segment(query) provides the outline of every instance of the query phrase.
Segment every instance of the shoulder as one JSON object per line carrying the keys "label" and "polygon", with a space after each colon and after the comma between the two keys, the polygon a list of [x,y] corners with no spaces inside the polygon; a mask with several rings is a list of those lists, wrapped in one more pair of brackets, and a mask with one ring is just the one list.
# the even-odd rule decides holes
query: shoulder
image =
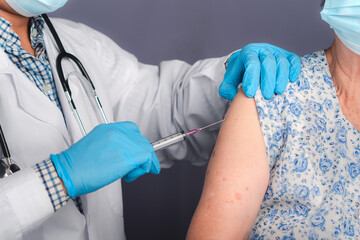
{"label": "shoulder", "polygon": [[289,135],[296,134],[296,129],[302,129],[307,123],[307,119],[312,118],[314,114],[326,114],[323,112],[319,112],[323,107],[332,92],[331,87],[327,82],[327,63],[324,51],[319,51],[301,57],[302,65],[302,69],[298,80],[294,83],[290,83],[283,94],[274,96],[271,100],[264,99],[259,89],[256,95],[255,100],[261,126],[269,157],[273,160],[280,154],[284,145],[287,141]]}
{"label": "shoulder", "polygon": [[270,100],[265,100],[262,95],[259,89],[255,97],[257,107],[258,107],[260,117],[267,112],[271,115],[279,115],[283,113],[286,108],[291,106],[290,110],[293,110],[296,115],[299,115],[301,110],[301,103],[314,98],[318,98],[317,94],[321,91],[325,95],[330,92],[332,82],[328,72],[327,62],[325,52],[322,50],[301,57],[301,64],[302,68],[298,80],[294,83],[290,83],[284,93],[280,95],[276,95]]}
{"label": "shoulder", "polygon": [[[121,56],[123,60],[124,59],[128,59],[132,62],[136,61],[136,57],[131,54],[123,49],[115,42],[110,38],[97,30],[90,27],[82,23],[76,22],[70,20],[58,18],[50,18],[56,30],[66,49],[73,52],[86,52],[88,55],[88,49],[92,49],[94,54],[98,54],[98,56],[104,56],[108,57],[108,61],[115,62],[117,57]],[[50,34],[49,30],[46,31]],[[87,51],[83,51],[84,48]]]}
{"label": "shoulder", "polygon": [[301,57],[301,66],[302,68],[298,80],[294,84],[290,84],[284,95],[290,96],[294,96],[294,91],[300,95],[306,96],[311,95],[309,90],[318,88],[325,82],[321,80],[328,80],[328,66],[325,52],[322,50]]}
{"label": "shoulder", "polygon": [[82,23],[60,18],[51,18],[51,21],[54,26],[54,27],[61,38],[61,39],[68,40],[75,43],[85,44],[102,37],[106,37],[104,35],[98,31]]}
{"label": "shoulder", "polygon": [[302,69],[298,81],[291,86],[296,90],[302,91],[307,90],[312,88],[316,88],[324,83],[331,85],[329,81],[330,81],[330,75],[328,71],[328,65],[325,52],[322,50],[301,57],[301,61]]}
{"label": "shoulder", "polygon": [[82,23],[76,22],[71,20],[60,18],[50,18],[51,21],[56,28],[65,29],[79,29],[80,25],[82,25]]}

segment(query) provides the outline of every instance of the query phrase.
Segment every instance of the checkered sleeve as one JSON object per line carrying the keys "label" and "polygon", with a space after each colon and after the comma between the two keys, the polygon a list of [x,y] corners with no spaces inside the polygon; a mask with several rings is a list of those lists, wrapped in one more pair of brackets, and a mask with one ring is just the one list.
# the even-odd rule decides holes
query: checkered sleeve
{"label": "checkered sleeve", "polygon": [[65,193],[63,188],[61,184],[61,181],[51,160],[49,158],[48,160],[44,160],[43,162],[38,163],[33,167],[36,172],[42,181],[47,191],[54,209],[54,211],[56,211],[66,204],[65,203],[69,200],[69,196]]}

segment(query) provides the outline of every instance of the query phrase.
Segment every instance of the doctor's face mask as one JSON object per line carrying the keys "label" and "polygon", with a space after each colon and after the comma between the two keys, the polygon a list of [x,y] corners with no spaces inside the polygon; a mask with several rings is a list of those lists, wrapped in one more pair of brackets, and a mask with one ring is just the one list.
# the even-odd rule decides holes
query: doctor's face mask
{"label": "doctor's face mask", "polygon": [[53,12],[65,5],[68,0],[6,0],[10,7],[18,13],[24,16],[29,17],[36,16],[41,14]]}
{"label": "doctor's face mask", "polygon": [[326,0],[325,3],[324,8],[321,13],[322,19],[328,23],[334,30],[336,34],[345,46],[347,46],[350,50],[359,55],[360,55],[360,0]]}

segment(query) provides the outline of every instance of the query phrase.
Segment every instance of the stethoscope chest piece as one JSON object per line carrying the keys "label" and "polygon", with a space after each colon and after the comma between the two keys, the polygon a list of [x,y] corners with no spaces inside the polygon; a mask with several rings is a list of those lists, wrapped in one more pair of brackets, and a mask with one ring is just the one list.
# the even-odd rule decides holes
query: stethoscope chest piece
{"label": "stethoscope chest piece", "polygon": [[6,159],[0,159],[0,179],[1,179],[10,175],[20,170],[20,168],[17,164],[13,163],[9,164],[6,163],[10,161]]}

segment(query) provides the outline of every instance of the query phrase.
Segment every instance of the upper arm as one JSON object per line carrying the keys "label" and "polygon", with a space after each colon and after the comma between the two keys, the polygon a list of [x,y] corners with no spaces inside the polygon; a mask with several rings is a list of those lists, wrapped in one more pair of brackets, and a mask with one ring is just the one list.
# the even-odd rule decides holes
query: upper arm
{"label": "upper arm", "polygon": [[263,138],[257,111],[254,99],[247,98],[241,90],[233,102],[227,114],[218,137],[208,168],[202,195],[201,199],[194,216],[188,234],[188,239],[238,239],[247,237],[256,217],[269,182],[269,167],[267,157],[265,144]]}

